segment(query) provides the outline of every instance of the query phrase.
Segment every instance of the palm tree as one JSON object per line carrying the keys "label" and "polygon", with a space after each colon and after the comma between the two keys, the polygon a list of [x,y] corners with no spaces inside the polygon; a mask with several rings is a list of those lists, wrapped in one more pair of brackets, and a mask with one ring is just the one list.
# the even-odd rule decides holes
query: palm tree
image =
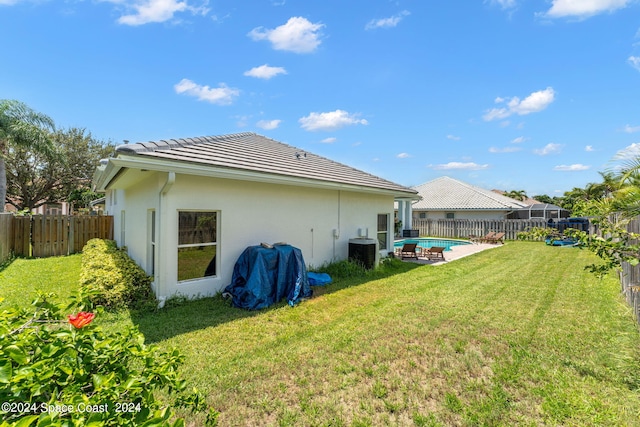
{"label": "palm tree", "polygon": [[505,195],[506,196],[516,200],[523,201],[527,198],[526,191],[524,190],[511,190],[513,191],[506,192]]}
{"label": "palm tree", "polygon": [[52,146],[49,134],[55,127],[53,120],[49,117],[32,109],[22,102],[14,100],[0,100],[0,212],[4,212],[7,187],[5,157],[12,147],[22,147],[27,148],[36,152],[44,152],[52,150]]}

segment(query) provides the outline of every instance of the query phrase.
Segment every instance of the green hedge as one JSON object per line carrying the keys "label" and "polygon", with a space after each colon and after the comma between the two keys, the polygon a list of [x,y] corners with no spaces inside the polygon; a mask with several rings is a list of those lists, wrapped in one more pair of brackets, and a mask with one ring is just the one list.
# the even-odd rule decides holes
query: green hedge
{"label": "green hedge", "polygon": [[101,239],[90,239],[83,249],[80,285],[87,293],[92,295],[93,302],[111,308],[138,307],[152,300],[151,278],[129,257],[125,251],[118,249],[114,241]]}

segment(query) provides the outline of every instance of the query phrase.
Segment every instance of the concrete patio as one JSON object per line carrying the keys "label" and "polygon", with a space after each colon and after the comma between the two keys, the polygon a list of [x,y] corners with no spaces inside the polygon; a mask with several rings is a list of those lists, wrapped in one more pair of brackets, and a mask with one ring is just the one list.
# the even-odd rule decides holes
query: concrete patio
{"label": "concrete patio", "polygon": [[479,243],[475,244],[459,245],[451,247],[451,250],[444,252],[445,260],[431,260],[419,256],[418,259],[413,259],[407,258],[402,261],[419,264],[440,265],[486,250],[503,246],[499,244]]}

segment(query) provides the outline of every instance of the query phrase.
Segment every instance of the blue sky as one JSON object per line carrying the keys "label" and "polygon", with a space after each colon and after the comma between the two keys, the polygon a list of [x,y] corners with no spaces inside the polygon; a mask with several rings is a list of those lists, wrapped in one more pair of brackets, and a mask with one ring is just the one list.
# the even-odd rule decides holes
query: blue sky
{"label": "blue sky", "polygon": [[390,0],[220,0],[0,0],[0,38],[3,42],[0,70],[0,98],[17,99],[52,117],[59,127],[84,127],[97,138],[120,143],[253,131],[411,187],[445,175],[490,189],[525,190],[529,194],[556,194],[600,180],[599,172],[611,167],[614,156],[640,149],[640,4],[634,0],[468,0],[464,1]]}

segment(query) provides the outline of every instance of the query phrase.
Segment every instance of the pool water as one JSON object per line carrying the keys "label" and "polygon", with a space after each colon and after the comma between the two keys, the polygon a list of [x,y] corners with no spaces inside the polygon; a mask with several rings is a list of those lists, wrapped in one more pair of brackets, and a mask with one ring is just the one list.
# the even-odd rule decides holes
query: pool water
{"label": "pool water", "polygon": [[462,245],[466,245],[471,244],[471,242],[460,240],[447,239],[429,238],[413,238],[409,239],[405,239],[399,240],[394,242],[394,248],[400,248],[406,243],[417,243],[419,247],[428,248],[435,247],[444,247],[445,251],[449,251],[452,246]]}

